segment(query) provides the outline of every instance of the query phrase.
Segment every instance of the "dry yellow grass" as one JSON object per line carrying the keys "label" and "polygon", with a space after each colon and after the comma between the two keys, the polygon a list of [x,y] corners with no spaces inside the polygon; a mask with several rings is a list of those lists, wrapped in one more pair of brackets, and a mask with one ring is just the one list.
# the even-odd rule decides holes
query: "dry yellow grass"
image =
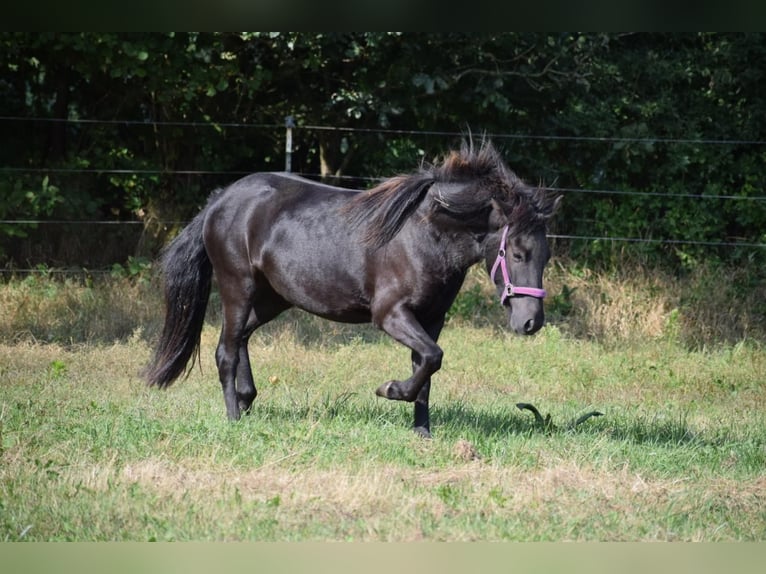
{"label": "dry yellow grass", "polygon": [[667,338],[691,347],[731,344],[744,340],[766,340],[766,280],[755,280],[751,270],[739,268],[709,268],[702,266],[679,276],[674,276],[660,270],[636,265],[627,265],[619,270],[597,271],[586,268],[580,269],[571,263],[553,260],[546,276],[546,287],[554,297],[568,290],[571,294],[566,302],[571,305],[571,311],[560,321],[570,334],[603,342],[626,342]]}

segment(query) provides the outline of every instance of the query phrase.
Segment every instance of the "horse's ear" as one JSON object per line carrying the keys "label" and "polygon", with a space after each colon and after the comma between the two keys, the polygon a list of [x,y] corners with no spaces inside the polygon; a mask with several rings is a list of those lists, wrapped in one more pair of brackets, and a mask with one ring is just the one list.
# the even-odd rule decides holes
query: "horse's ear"
{"label": "horse's ear", "polygon": [[513,208],[510,204],[501,201],[495,198],[491,198],[491,211],[489,217],[489,228],[492,232],[500,229],[509,223]]}

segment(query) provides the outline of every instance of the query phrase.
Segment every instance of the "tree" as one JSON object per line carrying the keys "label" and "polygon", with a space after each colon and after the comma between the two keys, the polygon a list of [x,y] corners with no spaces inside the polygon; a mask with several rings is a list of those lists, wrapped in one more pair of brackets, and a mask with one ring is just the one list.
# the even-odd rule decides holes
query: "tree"
{"label": "tree", "polygon": [[[490,133],[520,176],[568,190],[556,231],[577,235],[765,241],[764,182],[766,103],[762,94],[766,34],[676,34],[486,33],[4,33],[0,34],[0,101],[7,116],[32,120],[2,120],[0,219],[24,218],[182,220],[197,211],[211,190],[251,171],[283,169],[284,117],[296,118],[294,170],[344,184],[366,185],[342,176],[378,177],[412,169],[419,159],[430,160],[457,142],[456,132]],[[643,245],[648,254],[676,262],[720,254],[707,246]],[[24,227],[4,225],[0,235],[18,234]],[[589,195],[581,190],[619,191]],[[592,255],[597,245],[582,243]]]}

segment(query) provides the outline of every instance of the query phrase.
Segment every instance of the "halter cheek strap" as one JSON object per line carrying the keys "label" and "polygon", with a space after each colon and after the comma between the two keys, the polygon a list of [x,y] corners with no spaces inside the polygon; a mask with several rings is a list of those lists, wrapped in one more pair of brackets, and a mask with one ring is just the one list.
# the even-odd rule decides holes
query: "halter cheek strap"
{"label": "halter cheek strap", "polygon": [[503,229],[503,231],[497,257],[492,268],[490,276],[494,284],[497,270],[500,269],[504,283],[504,289],[500,300],[503,305],[508,298],[524,295],[542,299],[546,297],[547,293],[544,289],[529,287],[517,287],[512,284],[508,270],[505,256],[506,254],[506,243],[510,225],[506,225]]}

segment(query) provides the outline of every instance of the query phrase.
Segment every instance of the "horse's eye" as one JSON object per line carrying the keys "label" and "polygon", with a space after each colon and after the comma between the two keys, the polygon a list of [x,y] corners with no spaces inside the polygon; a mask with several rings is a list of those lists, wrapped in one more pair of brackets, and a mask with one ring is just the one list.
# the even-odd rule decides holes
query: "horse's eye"
{"label": "horse's eye", "polygon": [[512,252],[512,258],[514,262],[519,263],[524,262],[525,258],[525,254],[518,252]]}

